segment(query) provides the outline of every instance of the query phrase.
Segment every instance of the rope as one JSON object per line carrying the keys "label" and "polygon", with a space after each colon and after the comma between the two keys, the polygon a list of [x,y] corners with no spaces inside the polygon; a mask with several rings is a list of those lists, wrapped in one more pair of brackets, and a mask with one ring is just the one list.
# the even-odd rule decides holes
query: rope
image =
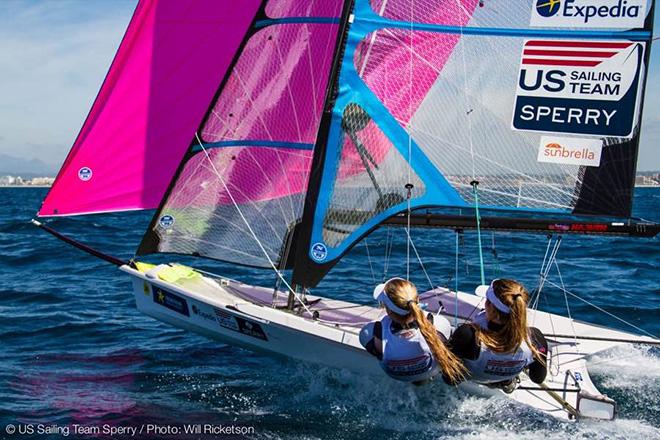
{"label": "rope", "polygon": [[458,292],[459,284],[458,280],[459,272],[459,236],[460,232],[456,231],[455,242],[455,247],[456,251],[455,256],[455,304],[454,325],[455,329],[458,325]]}
{"label": "rope", "polygon": [[480,268],[481,284],[485,285],[484,259],[483,258],[482,242],[480,222],[479,203],[477,185],[478,187],[479,182],[474,179],[471,183],[473,190],[474,197],[475,203],[475,212],[477,227],[478,248],[479,252]]}
{"label": "rope", "polygon": [[268,253],[254,231],[245,217],[229,189],[223,177],[218,171],[199,137],[198,133],[195,133],[196,140],[207,158],[214,172],[219,179],[237,211],[254,239],[261,250],[264,254],[270,265],[280,279],[308,313],[312,314],[311,311],[297,293],[284,278],[273,262]]}

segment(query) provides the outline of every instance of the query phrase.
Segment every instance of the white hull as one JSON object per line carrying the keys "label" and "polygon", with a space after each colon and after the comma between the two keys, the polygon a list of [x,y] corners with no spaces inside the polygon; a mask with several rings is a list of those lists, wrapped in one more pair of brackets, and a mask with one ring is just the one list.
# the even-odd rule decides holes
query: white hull
{"label": "white hull", "polygon": [[[350,370],[361,374],[384,375],[375,359],[359,345],[358,333],[362,325],[381,316],[382,311],[374,307],[358,305],[324,298],[314,305],[320,313],[320,319],[313,319],[306,311],[302,316],[271,306],[273,290],[222,279],[217,280],[202,276],[174,283],[165,282],[158,277],[158,271],[168,266],[163,265],[143,273],[126,266],[120,268],[131,275],[137,308],[146,314],[166,323],[201,334],[210,338],[248,349],[268,352],[312,363]],[[576,341],[572,338],[548,337],[550,341],[549,373],[545,383],[550,388],[560,390],[557,394],[574,408],[578,407],[578,389],[595,396],[601,395],[588,376],[585,359],[589,355],[616,346],[618,342],[602,341]],[[598,337],[645,341],[650,339],[575,321],[556,315],[530,310],[530,321],[545,334],[584,335]],[[472,392],[496,394],[509,397],[560,418],[570,419],[569,413],[548,393],[529,380],[522,380],[520,387],[530,387],[536,390],[519,389],[508,395],[500,391],[467,382],[460,386]],[[452,322],[456,301],[454,293],[440,288],[420,295],[430,311],[438,311],[438,300],[445,305],[447,317]],[[467,316],[478,311],[481,298],[465,293],[458,293],[458,316]],[[590,411],[590,415],[608,417],[607,412],[596,408]],[[287,294],[279,291],[275,304],[281,304]],[[582,405],[586,414],[587,400]],[[307,297],[311,301],[319,297]]]}

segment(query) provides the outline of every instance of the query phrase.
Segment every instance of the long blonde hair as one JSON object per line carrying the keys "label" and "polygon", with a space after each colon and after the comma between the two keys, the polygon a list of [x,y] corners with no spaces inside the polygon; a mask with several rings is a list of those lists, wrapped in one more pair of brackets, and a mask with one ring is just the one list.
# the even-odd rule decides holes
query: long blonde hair
{"label": "long blonde hair", "polygon": [[408,316],[393,315],[404,323],[411,316],[417,324],[434,357],[438,363],[445,376],[449,379],[451,383],[458,383],[464,380],[467,371],[461,360],[448,349],[438,335],[435,327],[425,316],[419,305],[417,290],[414,284],[409,281],[401,279],[393,279],[386,284],[384,289],[386,294],[398,308],[409,310]]}
{"label": "long blonde hair", "polygon": [[524,286],[515,280],[507,279],[497,279],[492,284],[493,290],[498,299],[505,305],[510,308],[510,313],[505,313],[493,306],[493,310],[502,326],[499,330],[482,329],[479,325],[473,325],[478,340],[494,352],[505,353],[514,353],[519,349],[523,341],[527,343],[535,358],[541,362],[545,362],[543,357],[531,341],[527,324],[527,306],[529,295]]}

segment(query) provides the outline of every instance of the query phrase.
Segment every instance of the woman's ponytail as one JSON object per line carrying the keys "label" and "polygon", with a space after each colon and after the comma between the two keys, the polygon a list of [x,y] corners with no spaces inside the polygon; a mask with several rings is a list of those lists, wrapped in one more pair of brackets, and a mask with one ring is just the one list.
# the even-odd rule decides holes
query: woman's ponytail
{"label": "woman's ponytail", "polygon": [[452,383],[457,384],[464,380],[467,371],[461,360],[448,349],[438,335],[435,326],[427,319],[418,303],[418,296],[416,288],[412,282],[397,278],[387,282],[385,286],[385,291],[388,296],[398,308],[409,311],[421,332],[434,357],[446,378]]}
{"label": "woman's ponytail", "polygon": [[506,314],[494,308],[502,324],[501,330],[496,331],[484,330],[474,325],[479,340],[492,350],[497,352],[512,353],[518,350],[523,341],[527,344],[536,359],[545,364],[545,356],[542,355],[531,341],[527,324],[527,310],[528,294],[524,286],[514,280],[500,279],[493,282],[493,289],[498,299],[510,309],[510,313]]}
{"label": "woman's ponytail", "polygon": [[460,359],[450,351],[438,336],[435,326],[425,317],[423,312],[416,301],[409,301],[408,305],[416,323],[436,360],[445,376],[449,379],[450,383],[457,384],[465,379],[466,369]]}

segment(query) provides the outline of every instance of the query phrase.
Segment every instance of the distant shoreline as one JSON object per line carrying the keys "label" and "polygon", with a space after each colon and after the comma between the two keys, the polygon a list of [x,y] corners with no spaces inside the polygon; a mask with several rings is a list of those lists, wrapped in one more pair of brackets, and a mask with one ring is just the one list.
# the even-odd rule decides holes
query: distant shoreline
{"label": "distant shoreline", "polygon": [[52,186],[50,185],[0,185],[0,188],[49,188]]}

